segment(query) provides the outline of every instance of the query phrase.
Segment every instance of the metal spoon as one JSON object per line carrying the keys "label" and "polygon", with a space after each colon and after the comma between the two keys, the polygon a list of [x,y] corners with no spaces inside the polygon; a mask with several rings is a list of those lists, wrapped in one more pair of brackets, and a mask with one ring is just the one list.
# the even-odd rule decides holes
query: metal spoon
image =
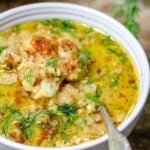
{"label": "metal spoon", "polygon": [[109,115],[108,114],[108,113],[103,105],[102,104],[99,108],[100,112],[101,112],[102,116],[107,128],[109,137],[109,150],[131,150],[131,147],[129,142],[125,136],[117,130],[112,122],[112,120],[111,120]]}

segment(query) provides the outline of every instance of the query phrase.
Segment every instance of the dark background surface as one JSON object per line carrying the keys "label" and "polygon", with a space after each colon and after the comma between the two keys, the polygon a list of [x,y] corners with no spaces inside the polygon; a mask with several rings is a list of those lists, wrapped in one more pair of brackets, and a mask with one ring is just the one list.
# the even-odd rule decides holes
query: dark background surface
{"label": "dark background surface", "polygon": [[[147,102],[141,115],[140,119],[138,123],[132,132],[129,137],[133,150],[150,150],[150,97],[149,95]],[[144,1],[139,1],[139,5],[140,11],[138,16],[137,19],[139,26],[139,34],[138,39],[139,39],[147,54],[150,55],[150,4],[150,0],[145,0],[145,4]],[[76,3],[81,5],[85,5],[89,7],[90,7],[106,12],[106,9],[110,6],[112,1],[110,0],[105,0],[105,2],[101,0],[57,0],[57,2],[65,2]],[[11,8],[22,5],[27,4],[38,2],[52,2],[52,0],[0,0],[0,12],[2,12]]]}

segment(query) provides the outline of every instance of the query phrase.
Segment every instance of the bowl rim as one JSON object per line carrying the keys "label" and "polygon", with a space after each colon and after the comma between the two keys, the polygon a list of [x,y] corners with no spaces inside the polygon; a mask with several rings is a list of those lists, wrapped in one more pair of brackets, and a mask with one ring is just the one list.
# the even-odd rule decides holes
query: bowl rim
{"label": "bowl rim", "polygon": [[[146,67],[147,75],[145,75],[147,80],[147,84],[146,82],[145,85],[146,88],[143,95],[144,95],[144,97],[142,101],[135,111],[126,119],[128,120],[123,121],[124,124],[119,125],[118,130],[121,131],[122,131],[132,123],[140,113],[142,110],[146,102],[147,97],[149,92],[150,86],[150,76],[149,78],[150,73],[149,64],[145,53],[141,46],[135,37],[121,24],[117,21],[111,17],[101,12],[85,6],[77,5],[79,4],[74,4],[63,2],[42,2],[38,3],[28,4],[13,8],[9,10],[5,11],[0,14],[0,20],[13,14],[15,14],[19,12],[24,11],[28,9],[38,8],[42,7],[42,8],[50,6],[49,7],[55,6],[64,7],[66,7],[81,10],[81,9],[88,13],[100,15],[100,16],[105,18],[114,24],[121,28],[122,31],[125,32],[139,49],[141,53],[141,55],[145,58],[144,63],[145,66],[143,67]],[[52,149],[56,150],[60,149],[60,147],[50,147],[46,148],[42,147],[30,146],[14,142],[4,138],[1,135],[0,139],[0,143],[1,143],[7,146],[18,149],[18,148],[21,149],[40,150],[52,150]],[[104,142],[108,140],[108,135],[105,135],[95,140],[87,142],[77,145],[66,147],[62,147],[61,146],[61,150],[83,149],[92,147]],[[1,22],[0,24],[1,26]]]}

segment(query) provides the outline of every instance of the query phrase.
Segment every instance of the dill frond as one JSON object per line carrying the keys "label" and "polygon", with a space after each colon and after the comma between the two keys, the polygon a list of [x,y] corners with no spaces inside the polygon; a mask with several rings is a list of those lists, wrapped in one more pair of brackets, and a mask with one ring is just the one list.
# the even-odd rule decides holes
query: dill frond
{"label": "dill frond", "polygon": [[137,1],[135,0],[115,0],[113,3],[113,4],[110,9],[111,12],[115,17],[120,19],[121,21],[126,27],[133,35],[137,36],[137,25],[136,18],[138,11]]}

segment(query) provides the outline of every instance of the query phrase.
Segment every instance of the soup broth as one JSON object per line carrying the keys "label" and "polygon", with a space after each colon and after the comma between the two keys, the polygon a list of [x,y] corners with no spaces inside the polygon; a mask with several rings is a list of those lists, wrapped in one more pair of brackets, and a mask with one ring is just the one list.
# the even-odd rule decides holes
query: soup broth
{"label": "soup broth", "polygon": [[49,147],[56,147],[69,146],[78,144],[96,139],[106,134],[106,129],[99,111],[97,109],[103,102],[116,126],[118,126],[128,116],[136,101],[138,93],[138,78],[134,64],[122,46],[110,36],[84,24],[69,20],[51,19],[49,20],[41,20],[24,23],[11,27],[0,32],[0,134],[5,137],[16,142],[34,146]]}

